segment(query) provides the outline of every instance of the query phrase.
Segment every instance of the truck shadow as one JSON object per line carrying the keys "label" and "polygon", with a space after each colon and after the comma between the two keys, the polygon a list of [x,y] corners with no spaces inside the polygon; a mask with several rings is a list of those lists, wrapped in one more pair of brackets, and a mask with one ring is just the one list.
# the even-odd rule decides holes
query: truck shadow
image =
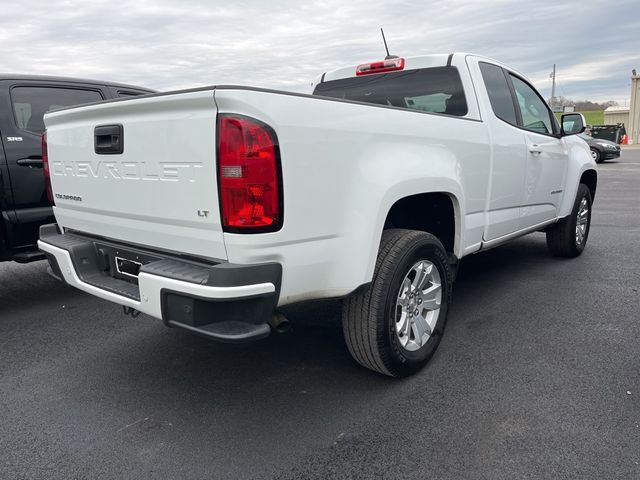
{"label": "truck shadow", "polygon": [[[28,366],[26,378],[15,386],[42,381],[48,396],[66,400],[51,403],[43,396],[27,406],[38,419],[45,410],[47,423],[73,429],[78,438],[95,438],[95,432],[100,432],[99,448],[149,468],[140,458],[166,444],[184,462],[202,461],[202,455],[222,455],[232,459],[241,451],[242,461],[273,470],[285,466],[288,458],[273,454],[273,450],[295,453],[334,444],[357,422],[367,422],[369,413],[396,408],[398,398],[417,398],[438,407],[438,419],[456,416],[454,398],[466,399],[473,384],[475,359],[480,351],[493,346],[467,340],[494,327],[477,314],[483,298],[517,278],[524,283],[535,269],[548,270],[555,260],[547,254],[543,236],[533,236],[464,260],[461,266],[446,334],[438,352],[424,370],[409,379],[397,381],[361,368],[351,358],[342,338],[339,301],[325,301],[287,307],[285,311],[292,323],[292,331],[253,344],[227,345],[213,342],[176,329],[167,329],[157,320],[142,316],[134,321],[120,314],[120,308],[60,285],[46,275],[44,266],[28,266],[30,274],[10,266],[8,275],[23,276],[27,284],[17,284],[1,297],[15,308],[28,297],[45,312],[49,302],[75,304],[74,317],[31,319],[32,325],[4,324],[5,328],[44,328],[43,338],[59,345],[48,350],[39,344],[14,349]],[[221,476],[233,477],[234,460],[225,465]],[[467,331],[466,325],[473,320],[475,332]],[[169,461],[152,455],[155,463]],[[43,294],[33,297],[33,287]]]}
{"label": "truck shadow", "polygon": [[0,320],[7,318],[13,313],[23,313],[28,309],[46,309],[49,304],[63,304],[68,300],[76,299],[85,294],[54,279],[47,274],[47,261],[41,261],[25,265],[9,262],[0,264],[0,304]]}
{"label": "truck shadow", "polygon": [[[515,240],[490,250],[478,254],[467,256],[461,261],[454,288],[455,293],[459,294],[461,290],[466,291],[469,287],[483,289],[486,285],[487,279],[496,282],[508,280],[507,276],[524,275],[533,268],[544,267],[544,265],[556,263],[561,260],[549,254],[544,234],[536,233]],[[520,279],[525,280],[526,276]]]}
{"label": "truck shadow", "polygon": [[[284,334],[272,334],[268,339],[251,344],[229,345],[216,343],[176,329],[167,329],[155,320],[141,317],[137,321],[147,324],[135,338],[116,344],[106,344],[81,366],[83,379],[91,378],[97,401],[104,401],[104,395],[115,395],[114,401],[123,401],[122,395],[133,402],[140,390],[145,392],[143,401],[157,409],[158,402],[167,402],[167,409],[176,402],[190,402],[190,408],[215,410],[220,406],[242,406],[259,411],[269,411],[270,417],[289,416],[299,411],[301,421],[306,415],[303,410],[317,402],[334,403],[339,416],[374,396],[392,396],[409,381],[430,382],[436,380],[439,362],[447,362],[445,342],[428,367],[415,377],[406,381],[396,381],[361,368],[350,357],[342,336],[340,320],[341,301],[320,301],[285,308],[284,312],[291,320],[292,330]],[[500,284],[518,278],[524,281],[531,268],[545,268],[544,264],[558,261],[547,254],[544,237],[526,238],[463,261],[455,288],[455,307],[450,316],[449,335],[457,323],[465,323],[467,312],[475,312],[477,299],[500,288]]]}

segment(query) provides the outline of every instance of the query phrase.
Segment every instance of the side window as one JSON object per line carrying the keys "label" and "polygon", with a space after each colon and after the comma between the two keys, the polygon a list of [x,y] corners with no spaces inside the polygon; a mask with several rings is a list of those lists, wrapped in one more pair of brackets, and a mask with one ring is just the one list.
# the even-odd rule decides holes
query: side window
{"label": "side window", "polygon": [[491,104],[493,110],[496,116],[504,121],[513,125],[517,125],[517,118],[512,96],[508,83],[502,68],[496,65],[483,62],[480,62],[479,65]]}
{"label": "side window", "polygon": [[43,118],[44,114],[51,109],[100,101],[104,100],[101,93],[97,91],[67,88],[33,86],[18,86],[11,89],[11,96],[15,121],[19,129],[38,134],[43,133],[45,128]]}
{"label": "side window", "polygon": [[510,75],[514,88],[518,104],[522,118],[522,125],[525,129],[539,133],[550,134],[554,131],[551,119],[550,111],[544,102],[532,87],[514,75]]}

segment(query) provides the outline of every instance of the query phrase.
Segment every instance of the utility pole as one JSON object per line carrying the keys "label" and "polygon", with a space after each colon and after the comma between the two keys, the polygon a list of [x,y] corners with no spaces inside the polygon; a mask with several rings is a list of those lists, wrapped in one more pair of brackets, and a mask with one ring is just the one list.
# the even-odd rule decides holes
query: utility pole
{"label": "utility pole", "polygon": [[553,64],[553,70],[551,74],[550,73],[550,77],[552,80],[552,86],[551,99],[550,101],[551,105],[550,106],[552,110],[553,111],[555,103],[555,98],[556,78],[556,64]]}

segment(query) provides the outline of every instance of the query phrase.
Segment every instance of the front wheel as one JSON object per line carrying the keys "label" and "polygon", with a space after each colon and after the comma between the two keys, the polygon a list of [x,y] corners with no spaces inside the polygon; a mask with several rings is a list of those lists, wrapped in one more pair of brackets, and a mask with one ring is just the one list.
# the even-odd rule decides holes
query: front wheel
{"label": "front wheel", "polygon": [[548,248],[553,255],[564,257],[577,257],[582,253],[586,245],[590,229],[592,198],[589,188],[585,184],[580,184],[577,193],[573,208],[571,214],[554,225],[548,230],[546,235]]}
{"label": "front wheel", "polygon": [[602,156],[599,150],[595,148],[591,148],[591,155],[593,160],[597,163],[601,163],[602,161]]}
{"label": "front wheel", "polygon": [[452,276],[446,253],[440,241],[433,235],[419,231],[392,229],[383,232],[372,284],[368,290],[344,301],[342,318],[344,335],[349,351],[357,362],[367,368],[390,376],[401,377],[414,373],[426,364],[437,348],[444,332],[451,296]]}

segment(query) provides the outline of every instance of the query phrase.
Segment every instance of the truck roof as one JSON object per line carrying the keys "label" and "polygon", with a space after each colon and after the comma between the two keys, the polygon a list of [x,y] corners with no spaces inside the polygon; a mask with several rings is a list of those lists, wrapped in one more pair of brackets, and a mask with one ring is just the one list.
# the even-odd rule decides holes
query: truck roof
{"label": "truck roof", "polygon": [[71,77],[39,75],[23,74],[0,73],[0,81],[5,80],[14,80],[35,81],[69,83],[79,83],[99,85],[104,85],[122,88],[133,89],[152,93],[156,92],[155,90],[134,85],[108,81],[104,81]]}
{"label": "truck roof", "polygon": [[[403,70],[407,70],[445,66],[451,65],[453,59],[464,58],[468,55],[485,59],[490,62],[504,67],[512,71],[525,78],[525,76],[516,70],[500,62],[488,57],[467,52],[454,52],[446,54],[435,54],[415,56],[406,56],[398,55],[405,60],[405,62]],[[314,84],[345,78],[355,77],[356,65],[350,65],[333,70],[328,71],[319,77]],[[379,58],[371,62],[381,61],[384,58]]]}

